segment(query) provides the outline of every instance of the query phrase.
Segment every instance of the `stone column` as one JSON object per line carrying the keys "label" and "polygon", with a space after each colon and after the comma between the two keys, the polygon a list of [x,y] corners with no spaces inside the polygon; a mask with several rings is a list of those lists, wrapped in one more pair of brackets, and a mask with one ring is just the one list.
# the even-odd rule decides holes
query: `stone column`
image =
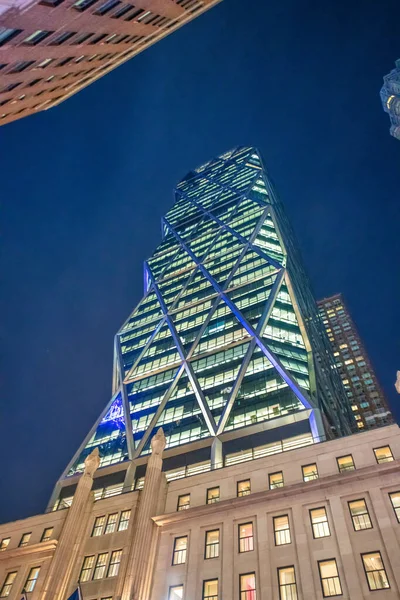
{"label": "stone column", "polygon": [[79,481],[72,503],[67,515],[42,592],[41,600],[62,600],[66,599],[72,569],[73,569],[81,537],[86,526],[90,513],[89,509],[92,501],[91,491],[93,482],[93,476],[100,463],[98,448],[95,448],[85,461],[85,467],[84,472]]}
{"label": "stone column", "polygon": [[157,527],[151,518],[156,515],[159,502],[160,492],[163,488],[164,478],[162,471],[162,455],[166,442],[163,431],[161,427],[151,441],[151,447],[152,451],[147,466],[143,491],[141,493],[134,526],[133,539],[127,562],[126,574],[121,597],[122,600],[148,600],[155,558],[155,546],[158,533]]}

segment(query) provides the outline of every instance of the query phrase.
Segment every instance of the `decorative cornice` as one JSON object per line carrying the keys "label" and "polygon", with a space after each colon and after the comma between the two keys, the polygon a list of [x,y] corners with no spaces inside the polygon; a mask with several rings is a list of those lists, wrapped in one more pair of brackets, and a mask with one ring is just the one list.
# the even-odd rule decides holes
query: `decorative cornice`
{"label": "decorative cornice", "polygon": [[12,558],[17,558],[26,556],[31,554],[54,553],[59,540],[53,539],[46,542],[41,542],[34,544],[16,548],[10,549],[0,552],[0,561]]}

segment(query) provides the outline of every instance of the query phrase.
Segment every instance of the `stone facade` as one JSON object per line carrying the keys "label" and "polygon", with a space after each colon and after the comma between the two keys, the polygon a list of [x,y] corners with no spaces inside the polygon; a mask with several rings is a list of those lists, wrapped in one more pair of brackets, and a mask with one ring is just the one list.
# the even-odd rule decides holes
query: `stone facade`
{"label": "stone facade", "polygon": [[[167,482],[162,470],[163,432],[155,437],[143,488],[96,500],[92,490],[92,478],[103,476],[91,456],[84,475],[80,478],[70,507],[0,526],[0,537],[4,549],[0,554],[0,596],[18,600],[32,570],[40,566],[29,579],[37,579],[27,600],[66,600],[80,580],[84,600],[132,600],[203,599],[272,600],[319,599],[339,595],[352,600],[372,598],[392,600],[400,598],[400,433],[397,424],[386,427],[249,461],[241,462],[219,469]],[[23,534],[32,533],[24,546],[18,547]],[[5,589],[7,577],[14,581]],[[46,529],[45,541],[41,540]]]}

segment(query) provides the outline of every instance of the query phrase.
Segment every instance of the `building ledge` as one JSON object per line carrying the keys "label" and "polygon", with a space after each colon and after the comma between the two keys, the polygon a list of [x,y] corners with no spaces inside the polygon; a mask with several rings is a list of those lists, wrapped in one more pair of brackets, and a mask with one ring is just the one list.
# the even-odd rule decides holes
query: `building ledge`
{"label": "building ledge", "polygon": [[41,542],[34,544],[28,545],[23,547],[19,547],[10,549],[0,552],[0,561],[6,559],[23,557],[27,556],[31,554],[46,553],[53,554],[58,544],[58,540],[54,539],[46,542]]}

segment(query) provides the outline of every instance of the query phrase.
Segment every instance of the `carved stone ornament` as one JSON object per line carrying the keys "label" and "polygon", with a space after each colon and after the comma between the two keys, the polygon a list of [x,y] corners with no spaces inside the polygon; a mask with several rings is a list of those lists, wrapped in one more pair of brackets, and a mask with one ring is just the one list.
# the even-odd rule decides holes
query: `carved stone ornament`
{"label": "carved stone ornament", "polygon": [[397,376],[395,384],[396,391],[400,394],[400,371],[397,371],[396,377]]}
{"label": "carved stone ornament", "polygon": [[151,443],[152,454],[161,455],[166,445],[166,439],[162,428],[159,428],[155,436],[152,438]]}
{"label": "carved stone ornament", "polygon": [[93,475],[98,468],[100,464],[100,462],[99,451],[97,447],[86,457],[85,462],[85,468],[84,473],[88,475],[93,476]]}

